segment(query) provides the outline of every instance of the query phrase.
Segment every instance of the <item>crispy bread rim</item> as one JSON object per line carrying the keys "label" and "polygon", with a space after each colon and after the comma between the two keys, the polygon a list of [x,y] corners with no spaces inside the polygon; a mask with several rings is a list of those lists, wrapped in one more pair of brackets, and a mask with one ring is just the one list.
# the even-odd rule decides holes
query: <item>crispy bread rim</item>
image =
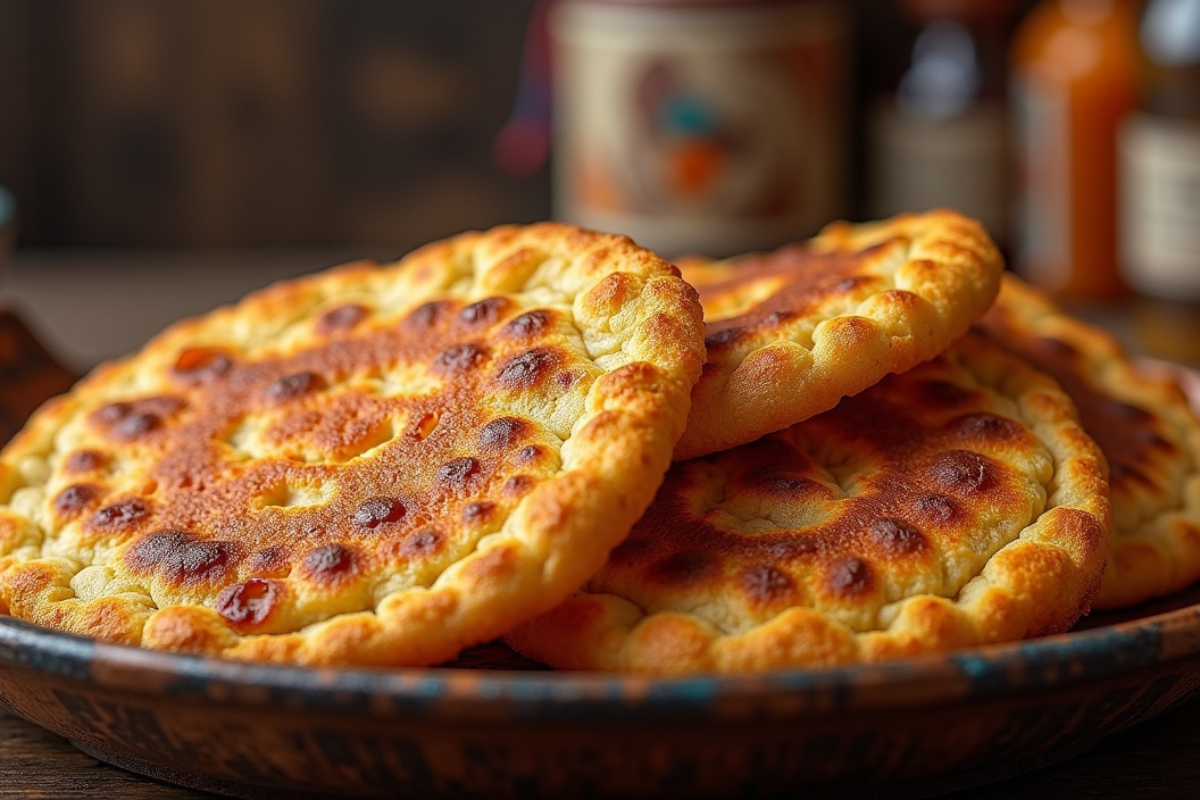
{"label": "crispy bread rim", "polygon": [[1052,338],[1070,344],[1082,358],[1095,391],[1149,412],[1170,427],[1180,445],[1179,460],[1168,482],[1158,487],[1167,493],[1155,508],[1130,507],[1127,498],[1116,494],[1112,497],[1114,524],[1108,563],[1095,606],[1098,610],[1123,608],[1182,589],[1200,579],[1200,420],[1175,376],[1167,369],[1154,370],[1135,363],[1116,338],[1101,329],[1068,315],[1046,294],[1007,274],[997,302],[1028,336]]}
{"label": "crispy bread rim", "polygon": [[[311,664],[358,663],[425,665],[447,660],[464,647],[500,635],[513,624],[552,607],[593,573],[649,504],[685,423],[691,390],[704,360],[702,314],[694,289],[681,280],[676,269],[624,237],[600,234],[554,222],[525,227],[507,226],[431,244],[390,265],[352,264],[314,276],[276,284],[205,316],[177,323],[150,342],[139,354],[100,367],[70,393],[43,406],[0,456],[0,611],[65,631],[152,647],[243,659]],[[205,342],[211,333],[265,326],[255,336],[264,348],[289,321],[345,292],[348,285],[357,293],[385,294],[409,309],[435,297],[451,295],[472,300],[498,293],[531,293],[569,303],[590,358],[605,356],[606,371],[589,389],[584,413],[564,445],[562,470],[525,495],[498,531],[481,538],[474,551],[425,586],[414,586],[383,596],[373,610],[336,616],[290,633],[239,635],[208,605],[154,608],[148,594],[133,592],[87,600],[77,598],[70,579],[86,565],[77,557],[46,554],[44,545],[55,535],[6,505],[17,489],[31,485],[31,464],[55,456],[55,434],[63,421],[78,412],[89,394],[117,382],[135,386],[142,370],[162,364],[192,342]]]}
{"label": "crispy bread rim", "polygon": [[1073,404],[1050,377],[971,334],[955,345],[964,361],[1000,358],[1005,390],[1016,402],[1022,420],[1044,444],[1055,461],[1044,512],[990,558],[981,571],[950,598],[923,593],[894,603],[880,630],[857,631],[810,608],[793,607],[756,626],[740,631],[725,631],[696,614],[671,611],[650,613],[618,595],[578,592],[553,611],[510,632],[508,642],[520,652],[558,668],[664,674],[727,673],[875,661],[1063,632],[1088,610],[1098,588],[1108,548],[1111,515],[1107,494],[1107,466],[1095,443],[1081,429]]}
{"label": "crispy bread rim", "polygon": [[[821,320],[810,333],[800,321],[781,324],[777,338],[765,345],[751,341],[723,352],[719,361],[709,363],[694,390],[689,424],[674,453],[679,461],[746,443],[829,409],[844,396],[857,394],[891,372],[901,372],[940,353],[988,309],[998,291],[1004,261],[980,223],[951,210],[937,210],[868,224],[832,223],[806,245],[816,253],[859,253],[898,239],[907,242],[903,256],[888,275],[890,289],[871,296],[850,312]],[[736,278],[740,258],[717,262],[682,259],[684,279],[698,286]],[[709,320],[715,319],[713,309],[706,308]]]}

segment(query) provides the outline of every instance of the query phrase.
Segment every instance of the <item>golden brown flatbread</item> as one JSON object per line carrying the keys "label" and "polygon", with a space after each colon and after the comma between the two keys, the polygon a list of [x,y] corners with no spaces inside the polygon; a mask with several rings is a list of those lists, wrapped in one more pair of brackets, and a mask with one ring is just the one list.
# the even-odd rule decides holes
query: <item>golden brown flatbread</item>
{"label": "golden brown flatbread", "polygon": [[558,608],[511,631],[507,639],[518,651],[555,667],[673,674],[734,672],[884,659],[1065,631],[1088,610],[1103,568],[1110,524],[1103,456],[1079,425],[1073,405],[1052,380],[983,338],[969,334],[938,358],[885,380],[819,416],[729,451],[675,464],[651,507],[597,575]]}
{"label": "golden brown flatbread", "polygon": [[467,234],[424,248],[392,265],[357,264],[271,287],[233,306],[169,328],[133,357],[101,367],[64,397],[42,408],[0,456],[0,611],[46,626],[130,644],[239,658],[313,664],[350,662],[419,665],[439,662],[557,603],[598,568],[650,502],[685,423],[690,393],[704,359],[701,313],[695,294],[674,268],[626,239],[550,223]]}
{"label": "golden brown flatbread", "polygon": [[1006,276],[997,304],[978,324],[996,340],[1056,378],[1077,404],[1085,430],[1094,438],[1109,461],[1114,533],[1108,563],[1096,604],[1096,608],[1121,608],[1171,593],[1200,579],[1200,422],[1176,380],[1168,373],[1135,363],[1111,335],[1068,315],[1045,294],[1011,276]]}
{"label": "golden brown flatbread", "polygon": [[676,459],[685,459],[743,444],[832,408],[843,396],[856,394],[891,372],[901,372],[941,352],[987,309],[996,295],[1004,263],[981,224],[952,211],[933,211],[864,225],[832,224],[817,238],[763,255],[748,255],[716,263],[694,258],[679,262],[685,279],[698,288],[706,314],[708,362],[693,394],[693,406],[686,431],[677,448]]}

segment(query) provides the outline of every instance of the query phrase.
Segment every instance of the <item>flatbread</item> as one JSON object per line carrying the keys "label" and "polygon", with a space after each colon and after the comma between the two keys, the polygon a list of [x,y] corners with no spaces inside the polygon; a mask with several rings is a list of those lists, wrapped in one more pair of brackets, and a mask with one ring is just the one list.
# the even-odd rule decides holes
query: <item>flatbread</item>
{"label": "flatbread", "polygon": [[675,458],[685,459],[746,443],[832,408],[843,396],[856,394],[891,372],[901,372],[941,352],[989,307],[997,292],[1003,267],[1001,256],[981,225],[957,213],[945,210],[904,216],[866,225],[832,224],[817,238],[763,255],[750,255],[713,263],[695,257],[678,262],[686,280],[698,288],[706,315],[708,362],[694,391],[691,417]]}
{"label": "flatbread", "polygon": [[550,223],[464,235],[431,245],[391,265],[357,264],[265,289],[240,303],[167,329],[135,356],[100,368],[67,395],[42,408],[0,456],[0,611],[52,628],[153,648],[294,663],[433,664],[555,605],[593,573],[645,509],[669,464],[703,360],[701,312],[694,290],[680,280],[676,269],[626,239]]}
{"label": "flatbread", "polygon": [[825,413],[753,443],[673,466],[653,504],[600,572],[560,607],[510,632],[508,640],[519,652],[557,668],[615,670],[665,674],[722,673],[879,660],[1066,631],[1087,610],[1098,587],[1107,549],[1110,520],[1103,457],[1080,427],[1072,404],[1053,381],[981,337],[968,335],[940,357],[885,380]]}
{"label": "flatbread", "polygon": [[1055,377],[1077,404],[1084,427],[1095,439],[1109,462],[1114,525],[1110,556],[1095,607],[1106,609],[1122,608],[1176,591],[1200,579],[1200,422],[1176,379],[1166,371],[1136,364],[1109,333],[1069,316],[1044,293],[1011,276],[1006,276],[997,304],[979,323],[995,340]]}

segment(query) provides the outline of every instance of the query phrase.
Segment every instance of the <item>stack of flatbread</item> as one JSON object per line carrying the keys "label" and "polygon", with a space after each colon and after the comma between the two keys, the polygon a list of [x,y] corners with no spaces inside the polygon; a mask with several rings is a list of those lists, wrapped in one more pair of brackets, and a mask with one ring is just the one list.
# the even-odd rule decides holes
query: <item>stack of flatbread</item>
{"label": "stack of flatbread", "polygon": [[104,366],[37,412],[0,456],[0,612],[64,631],[171,651],[297,664],[433,665],[499,635],[522,653],[558,668],[672,673],[720,673],[877,660],[1062,632],[1093,607],[1120,608],[1177,590],[1200,577],[1200,423],[1171,378],[1145,373],[1109,338],[1003,273],[1002,258],[977,222],[941,210],[868,225],[835,224],[810,242],[720,262],[690,259],[675,267],[624,238],[551,223],[463,234],[386,265],[360,263],[277,285],[163,332],[135,355]]}

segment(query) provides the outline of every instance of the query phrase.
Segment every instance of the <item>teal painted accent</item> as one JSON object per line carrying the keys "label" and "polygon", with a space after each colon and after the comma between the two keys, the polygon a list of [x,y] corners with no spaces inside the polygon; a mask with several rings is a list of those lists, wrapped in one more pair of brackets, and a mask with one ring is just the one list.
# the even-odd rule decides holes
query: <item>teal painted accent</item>
{"label": "teal painted accent", "polygon": [[1060,683],[1101,677],[1156,663],[1159,659],[1162,647],[1162,632],[1159,624],[1147,624],[1132,628],[1101,628],[1058,639],[1029,640],[1015,645],[995,657],[968,653],[949,654],[951,661],[970,683],[972,697],[1012,690],[1023,690],[1054,686]]}
{"label": "teal painted accent", "polygon": [[683,702],[697,704],[706,704],[712,702],[722,695],[722,683],[720,679],[714,678],[696,678],[675,682],[666,682],[653,685],[647,695],[647,699],[650,703],[661,702]]}
{"label": "teal painted accent", "polygon": [[968,656],[961,656],[957,659],[959,669],[971,679],[978,679],[986,675],[992,667],[992,663],[985,659],[980,657]]}
{"label": "teal painted accent", "polygon": [[670,133],[681,133],[695,136],[712,135],[718,128],[716,117],[711,106],[699,97],[687,95],[677,95],[669,99],[662,111],[663,128]]}

